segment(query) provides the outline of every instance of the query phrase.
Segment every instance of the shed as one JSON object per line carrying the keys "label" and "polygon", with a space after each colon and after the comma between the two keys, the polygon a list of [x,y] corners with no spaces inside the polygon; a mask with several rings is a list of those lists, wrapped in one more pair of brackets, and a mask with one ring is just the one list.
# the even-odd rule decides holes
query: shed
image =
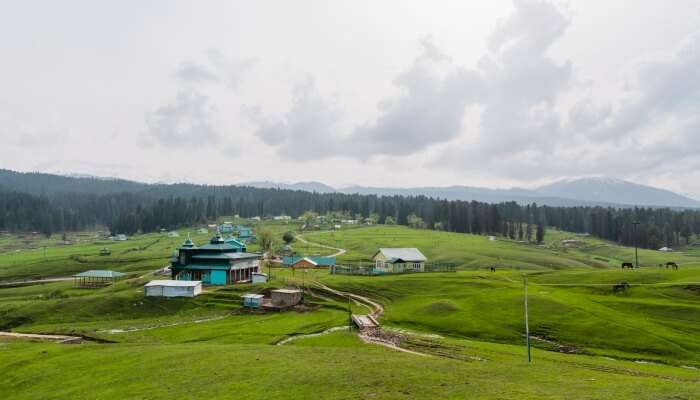
{"label": "shed", "polygon": [[253,308],[258,308],[262,306],[264,296],[260,294],[243,294],[245,295],[241,296],[243,300],[243,306]]}
{"label": "shed", "polygon": [[147,283],[144,287],[146,296],[161,297],[194,297],[200,294],[202,290],[202,285],[201,281],[166,280],[154,280]]}
{"label": "shed", "polygon": [[255,284],[264,283],[268,281],[268,275],[264,273],[253,273],[252,276],[252,283]]}
{"label": "shed", "polygon": [[667,247],[663,247],[658,250],[658,251],[665,252],[671,252],[674,250],[671,248]]}
{"label": "shed", "polygon": [[282,308],[291,307],[296,305],[300,303],[302,298],[302,291],[297,289],[279,289],[271,291],[271,304],[273,307]]}
{"label": "shed", "polygon": [[107,286],[120,279],[124,274],[119,272],[108,270],[89,270],[73,275],[75,287],[84,288],[97,288]]}

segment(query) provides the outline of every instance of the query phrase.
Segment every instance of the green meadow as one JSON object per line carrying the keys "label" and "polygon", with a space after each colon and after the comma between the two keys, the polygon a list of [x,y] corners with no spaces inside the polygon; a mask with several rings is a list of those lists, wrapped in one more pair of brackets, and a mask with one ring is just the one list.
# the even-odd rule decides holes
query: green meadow
{"label": "green meadow", "polygon": [[[620,262],[633,260],[634,250],[592,238],[548,230],[544,245],[395,226],[374,226],[302,234],[311,244],[293,243],[294,250],[306,256],[333,252],[312,243],[347,249],[338,263],[367,263],[378,247],[417,247],[432,261],[456,263],[458,272],[392,275],[371,277],[329,275],[326,270],[294,271],[272,267],[272,282],[208,288],[194,299],[145,298],[142,285],[155,276],[151,272],[168,264],[168,257],[190,232],[195,243],[207,241],[212,234],[195,234],[196,227],[181,230],[179,239],[160,234],[137,235],[125,242],[106,242],[89,233],[72,234],[71,246],[55,239],[3,236],[0,240],[0,283],[48,277],[63,277],[89,269],[115,269],[129,274],[111,287],[93,290],[72,288],[72,281],[0,286],[0,331],[81,335],[90,339],[79,346],[0,338],[0,398],[88,398],[260,398],[267,397],[339,399],[352,398],[401,399],[473,398],[574,399],[626,398],[635,399],[699,399],[700,395],[700,254],[693,248],[670,253],[640,250],[640,270],[620,270]],[[347,332],[347,300],[317,289],[313,282],[372,298],[384,306],[383,326],[404,336],[401,346],[413,354],[362,342],[355,332]],[[239,307],[241,294],[303,283],[306,287],[306,310],[276,313],[253,314]],[[529,318],[534,360],[528,365],[524,343],[524,275],[528,277]],[[283,232],[298,230],[298,225],[266,222],[260,228],[272,230],[278,250]],[[677,271],[657,267],[669,260],[681,264]],[[353,313],[367,313],[362,304],[352,304]],[[614,291],[613,284],[628,282],[628,289]],[[98,256],[104,246],[110,248],[111,256]],[[573,246],[561,243],[567,239],[578,240]]]}

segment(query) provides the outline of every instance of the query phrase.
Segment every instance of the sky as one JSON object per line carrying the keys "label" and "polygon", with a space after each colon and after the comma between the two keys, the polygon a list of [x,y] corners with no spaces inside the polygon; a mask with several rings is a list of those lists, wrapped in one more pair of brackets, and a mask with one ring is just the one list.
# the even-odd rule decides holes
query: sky
{"label": "sky", "polygon": [[700,0],[570,1],[497,0],[479,1],[167,1],[0,1],[0,168],[117,177],[148,182],[181,182],[228,184],[266,180],[280,182],[318,181],[339,187],[353,185],[394,187],[465,185],[497,188],[532,187],[560,179],[600,175],[658,186],[700,199]]}

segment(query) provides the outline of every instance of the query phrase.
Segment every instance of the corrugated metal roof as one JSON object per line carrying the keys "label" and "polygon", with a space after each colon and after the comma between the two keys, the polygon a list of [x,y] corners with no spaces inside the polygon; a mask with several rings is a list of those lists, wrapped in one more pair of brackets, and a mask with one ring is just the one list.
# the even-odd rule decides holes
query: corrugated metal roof
{"label": "corrugated metal roof", "polygon": [[154,280],[149,282],[144,286],[149,287],[158,286],[177,287],[195,287],[201,285],[201,281],[196,281],[174,280]]}
{"label": "corrugated metal roof", "polygon": [[264,295],[258,294],[245,294],[240,297],[245,298],[259,299],[264,297]]}
{"label": "corrugated metal roof", "polygon": [[192,255],[192,259],[200,260],[207,259],[226,260],[230,260],[251,259],[260,257],[261,256],[255,253],[239,252],[231,253],[223,253],[201,254]]}
{"label": "corrugated metal roof", "polygon": [[126,274],[109,270],[89,270],[73,275],[75,277],[83,277],[104,278],[118,278]]}
{"label": "corrugated metal roof", "polygon": [[428,259],[416,248],[380,248],[378,252],[383,254],[388,260],[395,259],[399,259],[408,262],[423,262]]}
{"label": "corrugated metal roof", "polygon": [[323,266],[328,266],[336,264],[336,257],[312,256],[303,257],[295,256],[284,256],[283,259],[283,264],[286,266],[290,266],[294,264],[303,258],[307,258],[309,259],[318,265]]}

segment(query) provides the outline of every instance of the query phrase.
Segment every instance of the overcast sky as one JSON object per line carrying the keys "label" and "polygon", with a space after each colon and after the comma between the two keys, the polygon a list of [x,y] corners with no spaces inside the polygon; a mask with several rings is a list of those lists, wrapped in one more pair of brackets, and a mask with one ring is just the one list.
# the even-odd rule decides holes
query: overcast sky
{"label": "overcast sky", "polygon": [[513,1],[240,1],[22,1],[0,1],[0,167],[18,170],[88,174],[148,181],[181,181],[222,184],[262,180],[290,182],[315,180],[338,186],[355,184],[378,186],[467,185],[494,187],[531,186],[562,178],[601,175],[659,186],[700,198],[700,0],[571,1],[567,2]]}

